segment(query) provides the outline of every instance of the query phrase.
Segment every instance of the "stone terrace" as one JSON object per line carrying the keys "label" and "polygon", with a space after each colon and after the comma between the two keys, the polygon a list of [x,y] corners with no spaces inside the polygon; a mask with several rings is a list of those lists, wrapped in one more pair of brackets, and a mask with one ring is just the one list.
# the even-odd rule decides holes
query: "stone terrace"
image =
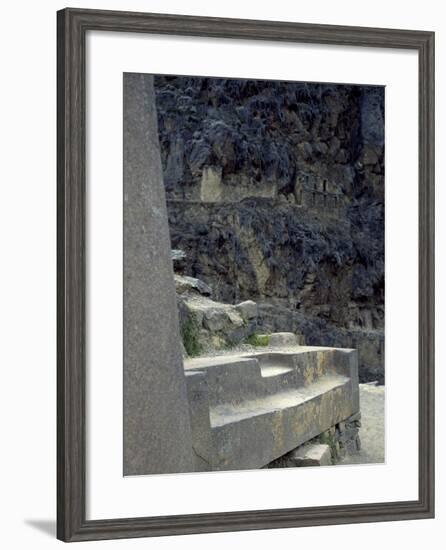
{"label": "stone terrace", "polygon": [[261,468],[355,414],[359,411],[357,350],[300,346],[295,346],[273,351],[261,351],[213,357],[202,357],[185,361],[185,370],[191,419],[193,449],[196,456],[196,470],[224,470]]}

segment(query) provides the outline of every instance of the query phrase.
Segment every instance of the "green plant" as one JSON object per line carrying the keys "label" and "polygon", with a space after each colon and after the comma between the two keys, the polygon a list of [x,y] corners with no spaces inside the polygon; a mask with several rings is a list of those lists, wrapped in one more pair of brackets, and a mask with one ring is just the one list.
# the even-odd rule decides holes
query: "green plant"
{"label": "green plant", "polygon": [[199,356],[202,351],[202,346],[199,340],[199,325],[196,316],[191,312],[188,317],[181,327],[181,335],[184,347],[187,353],[191,357]]}
{"label": "green plant", "polygon": [[269,335],[265,335],[265,334],[260,335],[256,333],[252,333],[246,340],[246,343],[256,347],[264,347],[268,345],[269,341]]}

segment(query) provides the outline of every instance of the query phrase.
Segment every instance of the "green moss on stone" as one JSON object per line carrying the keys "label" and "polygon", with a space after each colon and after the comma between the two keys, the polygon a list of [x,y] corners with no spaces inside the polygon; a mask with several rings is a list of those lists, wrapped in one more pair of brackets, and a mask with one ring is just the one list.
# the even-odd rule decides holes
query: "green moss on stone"
{"label": "green moss on stone", "polygon": [[261,335],[254,333],[247,338],[246,343],[256,347],[264,347],[268,345],[269,341],[269,335]]}
{"label": "green moss on stone", "polygon": [[181,335],[184,347],[187,353],[191,357],[199,356],[203,349],[203,348],[199,340],[199,325],[196,316],[192,313],[190,313],[187,319],[183,324],[181,328]]}

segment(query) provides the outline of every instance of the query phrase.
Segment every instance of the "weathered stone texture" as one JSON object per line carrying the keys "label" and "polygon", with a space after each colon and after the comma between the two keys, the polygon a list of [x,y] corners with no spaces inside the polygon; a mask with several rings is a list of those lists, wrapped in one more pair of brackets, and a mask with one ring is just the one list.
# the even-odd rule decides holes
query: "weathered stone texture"
{"label": "weathered stone texture", "polygon": [[124,475],[193,471],[194,467],[188,404],[182,360],[175,289],[170,251],[170,240],[160,157],[152,76],[126,73],[124,79]]}
{"label": "weathered stone texture", "polygon": [[323,444],[309,444],[298,449],[290,454],[290,461],[294,463],[296,467],[315,466],[326,466],[332,464],[332,460],[331,451],[329,445]]}
{"label": "weathered stone texture", "polygon": [[247,300],[236,305],[236,308],[240,313],[245,320],[248,320],[256,318],[258,313],[257,306],[255,302],[251,300]]}
{"label": "weathered stone texture", "polygon": [[192,359],[184,362],[191,410],[193,447],[198,458],[195,467],[205,470],[221,470],[248,469],[264,467],[297,447],[328,430],[359,411],[358,374],[357,355],[355,350],[298,347],[279,352],[260,352]]}
{"label": "weathered stone texture", "polygon": [[274,460],[265,467],[268,468],[280,468],[333,465],[347,461],[356,463],[360,463],[361,442],[358,432],[358,421],[354,419],[360,417],[361,413],[359,412],[331,427],[314,438],[286,454]]}

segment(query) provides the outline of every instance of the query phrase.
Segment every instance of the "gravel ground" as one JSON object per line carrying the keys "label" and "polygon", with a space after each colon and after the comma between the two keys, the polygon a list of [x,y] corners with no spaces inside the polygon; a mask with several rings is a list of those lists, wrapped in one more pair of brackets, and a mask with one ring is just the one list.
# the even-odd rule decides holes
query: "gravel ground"
{"label": "gravel ground", "polygon": [[383,463],[385,455],[384,413],[385,407],[385,386],[380,386],[369,384],[360,384],[360,404],[362,417],[359,434],[362,446],[361,451],[356,455],[347,456],[340,464],[350,464]]}

